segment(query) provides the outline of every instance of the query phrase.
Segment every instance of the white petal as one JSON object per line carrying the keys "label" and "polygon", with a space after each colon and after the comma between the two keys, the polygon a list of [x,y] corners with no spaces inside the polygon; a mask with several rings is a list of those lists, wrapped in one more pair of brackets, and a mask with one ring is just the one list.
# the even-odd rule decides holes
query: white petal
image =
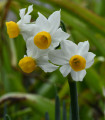
{"label": "white petal", "polygon": [[47,55],[48,57],[49,49],[42,50],[38,48],[38,57],[42,56],[46,56]]}
{"label": "white petal", "polygon": [[49,49],[42,50],[37,47],[34,43],[33,39],[28,39],[26,43],[27,48],[27,52],[28,56],[31,56],[36,59],[42,56],[48,55]]}
{"label": "white petal", "polygon": [[28,7],[28,11],[27,14],[30,14],[33,10],[33,5],[31,5]]}
{"label": "white petal", "polygon": [[89,52],[85,55],[86,63],[86,68],[92,67],[91,66],[94,62],[94,58],[96,55],[91,52]]}
{"label": "white petal", "polygon": [[28,11],[24,17],[24,21],[22,22],[26,23],[30,23],[31,17],[31,15],[29,15],[33,10],[33,5],[31,5],[28,7]]}
{"label": "white petal", "polygon": [[65,40],[61,42],[61,48],[65,55],[68,56],[69,60],[71,57],[71,56],[75,55],[77,50],[77,45],[71,41],[67,40]]}
{"label": "white petal", "polygon": [[60,71],[63,75],[65,77],[71,72],[71,68],[69,64],[65,64],[67,65],[63,65],[60,69]]}
{"label": "white petal", "polygon": [[35,24],[42,28],[43,31],[45,31],[49,32],[50,28],[50,25],[48,21],[45,16],[43,16],[39,11],[38,13],[39,17],[37,18]]}
{"label": "white petal", "polygon": [[66,40],[70,35],[67,33],[65,31],[64,33],[60,27],[52,36],[52,40],[56,42],[58,41],[59,42],[63,41],[61,40]]}
{"label": "white petal", "polygon": [[19,14],[22,20],[23,16],[24,18],[26,8],[22,9],[20,9],[20,13]]}
{"label": "white petal", "polygon": [[81,70],[83,71],[76,72],[72,70],[71,71],[71,75],[73,80],[76,81],[82,81],[86,74],[86,70]]}
{"label": "white petal", "polygon": [[33,37],[34,39],[34,37],[37,33],[41,31],[41,29],[34,24],[18,24],[20,29],[21,34],[22,34],[25,41],[27,41],[27,39],[29,39]]}
{"label": "white petal", "polygon": [[50,46],[50,48],[54,50],[54,47],[55,49],[58,45],[59,47],[59,42],[52,42]]}
{"label": "white petal", "polygon": [[89,42],[87,41],[83,42],[81,42],[78,44],[78,48],[77,51],[78,55],[84,56],[88,51],[89,49]]}
{"label": "white petal", "polygon": [[21,19],[16,23],[21,24],[26,23],[30,23],[31,17],[31,15],[29,15],[33,10],[33,5],[31,5],[28,7],[28,11],[25,15],[26,8],[20,10],[20,14],[19,12]]}
{"label": "white petal", "polygon": [[49,64],[48,57],[46,56],[45,56],[38,58],[36,61],[38,66],[42,68],[45,72],[52,72],[54,71],[59,67],[54,65],[50,63]]}
{"label": "white petal", "polygon": [[27,14],[24,16],[24,21],[23,19],[22,23],[30,23],[31,17],[32,16]]}
{"label": "white petal", "polygon": [[[30,23],[31,17],[31,15],[29,15],[33,10],[33,5],[30,5],[28,8],[28,12],[25,14],[24,12],[26,11],[22,11],[20,15],[21,16],[23,17],[20,18],[23,18],[19,21],[18,22],[19,24],[24,23]],[[24,16],[22,16],[23,14]]]}
{"label": "white petal", "polygon": [[38,50],[36,46],[35,47],[33,40],[32,42],[32,38],[31,40],[27,40],[26,44],[27,50],[27,55],[36,59],[37,57],[38,59]]}
{"label": "white petal", "polygon": [[58,11],[56,11],[49,16],[48,20],[51,26],[51,30],[53,34],[56,30],[57,30],[60,25],[60,10]]}
{"label": "white petal", "polygon": [[88,68],[92,66],[94,62],[94,59],[92,60],[91,61],[86,63],[86,68]]}
{"label": "white petal", "polygon": [[85,60],[86,58],[86,62],[89,62],[93,60],[96,55],[94,53],[90,52],[89,51],[86,55]]}
{"label": "white petal", "polygon": [[53,50],[49,52],[48,55],[49,58],[51,62],[55,64],[60,65],[68,64],[69,62],[68,57],[63,54],[62,50]]}

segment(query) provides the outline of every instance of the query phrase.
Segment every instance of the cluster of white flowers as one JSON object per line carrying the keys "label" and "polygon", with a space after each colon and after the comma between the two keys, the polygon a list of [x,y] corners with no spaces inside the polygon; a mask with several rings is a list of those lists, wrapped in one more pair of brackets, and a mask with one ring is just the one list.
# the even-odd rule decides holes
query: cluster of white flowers
{"label": "cluster of white flowers", "polygon": [[[70,35],[62,30],[60,27],[60,11],[56,11],[49,16],[48,19],[40,13],[38,11],[38,15],[39,15],[35,22],[30,23],[31,17],[31,15],[29,15],[33,10],[33,5],[32,5],[28,7],[28,10],[26,14],[26,8],[20,10],[20,17],[21,19],[16,23],[12,21],[8,22],[6,22],[7,30],[7,32],[10,38],[13,38],[17,37],[21,33],[26,43],[27,51],[27,55],[26,55],[19,61],[19,65],[22,70],[27,73],[30,73],[34,71],[37,66],[38,66],[44,70],[46,72],[51,72],[59,68],[60,68],[60,71],[63,75],[65,78],[71,71],[71,75],[74,81],[82,81],[86,73],[86,71],[85,69],[90,67],[94,62],[94,60],[95,54],[88,52],[89,48],[89,41],[81,42],[77,45],[74,43],[68,40],[66,39],[68,39]],[[59,44],[61,47],[61,49],[55,49]]]}

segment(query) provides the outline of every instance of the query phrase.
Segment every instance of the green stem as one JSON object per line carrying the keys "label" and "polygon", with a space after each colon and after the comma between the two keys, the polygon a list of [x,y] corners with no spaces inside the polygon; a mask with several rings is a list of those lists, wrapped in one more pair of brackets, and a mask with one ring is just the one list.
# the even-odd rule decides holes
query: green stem
{"label": "green stem", "polygon": [[[68,81],[70,89],[71,103],[71,108],[72,116],[72,120],[79,120],[79,113],[78,100],[77,90],[76,83],[75,81],[72,81],[71,77],[68,77]],[[70,76],[70,75],[69,74],[69,76]]]}

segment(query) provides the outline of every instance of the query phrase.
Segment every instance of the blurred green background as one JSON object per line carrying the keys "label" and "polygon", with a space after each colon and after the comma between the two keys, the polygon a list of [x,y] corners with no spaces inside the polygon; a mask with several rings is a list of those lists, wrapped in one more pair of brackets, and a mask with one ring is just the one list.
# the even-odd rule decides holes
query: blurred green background
{"label": "blurred green background", "polygon": [[93,66],[87,70],[87,74],[82,82],[77,82],[78,93],[80,116],[80,120],[104,120],[105,98],[103,92],[103,88],[105,88],[105,0],[26,0],[0,0],[0,120],[4,120],[3,117],[6,111],[10,116],[12,120],[44,120],[45,112],[49,111],[50,120],[54,120],[55,99],[56,91],[60,97],[61,109],[62,112],[62,103],[64,99],[66,103],[67,112],[69,113],[70,105],[69,93],[69,89],[68,85],[67,78],[64,78],[58,70],[52,73],[45,73],[39,68],[31,74],[26,74],[21,71],[18,65],[19,60],[26,54],[26,48],[25,43],[21,35],[14,39],[9,39],[6,30],[5,21],[13,21],[17,22],[20,18],[19,17],[19,9],[27,7],[32,4],[34,5],[34,9],[32,13],[31,12],[32,17],[32,21],[35,21],[38,16],[37,13],[39,11],[47,17],[56,10],[61,10],[61,18],[65,24],[67,29],[67,32],[71,34],[69,39],[76,43],[88,40],[90,44],[90,51],[96,54],[95,61]]}

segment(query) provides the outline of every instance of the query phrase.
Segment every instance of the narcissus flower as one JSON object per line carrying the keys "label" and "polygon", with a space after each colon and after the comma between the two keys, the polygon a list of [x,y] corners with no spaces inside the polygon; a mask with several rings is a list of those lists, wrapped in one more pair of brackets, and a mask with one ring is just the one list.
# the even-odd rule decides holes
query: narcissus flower
{"label": "narcissus flower", "polygon": [[20,68],[24,71],[22,72],[29,73],[33,72],[36,68],[36,67],[40,67],[42,69],[46,72],[51,72],[57,69],[59,67],[57,66],[56,66],[50,63],[48,57],[48,53],[41,52],[37,51],[37,49],[33,47],[32,46],[28,40],[26,46],[27,44],[27,57],[25,54],[24,58],[22,58],[19,62],[19,64]]}
{"label": "narcissus flower", "polygon": [[28,10],[26,14],[25,15],[26,8],[20,10],[20,17],[21,19],[16,23],[12,21],[8,22],[6,22],[7,30],[7,32],[10,38],[14,38],[18,36],[20,33],[24,33],[24,29],[25,31],[27,28],[27,32],[26,30],[25,33],[26,35],[29,28],[26,26],[25,25],[26,23],[30,23],[31,17],[31,15],[29,15],[33,10],[33,5],[32,5],[28,7]]}
{"label": "narcissus flower", "polygon": [[45,51],[46,50],[53,49],[58,46],[61,41],[66,40],[69,36],[69,34],[62,31],[62,29],[60,27],[60,11],[55,11],[54,13],[50,15],[48,19],[45,17],[40,13],[38,13],[39,17],[36,20],[34,25],[33,23],[31,30],[32,30],[30,35],[28,36],[27,40],[29,40],[34,46],[35,47],[39,50]]}
{"label": "narcissus flower", "polygon": [[94,62],[95,53],[94,55],[92,52],[88,52],[89,48],[89,43],[88,41],[82,42],[81,42],[77,45],[74,43],[70,41],[66,40],[61,42],[61,49],[57,50],[53,50],[49,52],[48,56],[52,63],[59,65],[61,65],[60,70],[60,71],[63,75],[65,77],[71,72],[72,79],[75,81],[82,81],[85,75],[86,75],[86,71],[85,69],[90,67]]}

